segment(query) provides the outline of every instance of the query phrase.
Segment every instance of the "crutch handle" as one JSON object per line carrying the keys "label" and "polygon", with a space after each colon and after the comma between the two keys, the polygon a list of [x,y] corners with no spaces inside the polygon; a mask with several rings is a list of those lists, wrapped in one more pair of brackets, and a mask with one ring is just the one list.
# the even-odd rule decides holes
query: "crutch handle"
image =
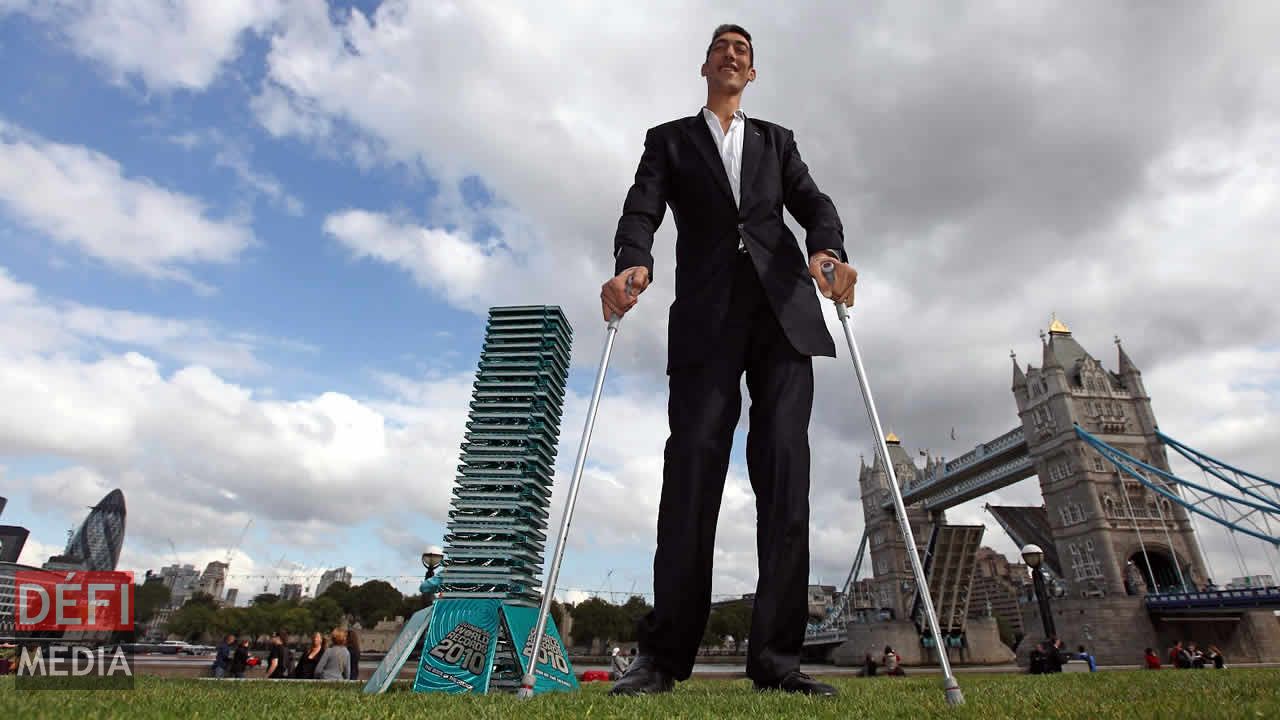
{"label": "crutch handle", "polygon": [[[633,275],[629,273],[626,279],[626,292],[629,298],[634,295],[632,283],[633,281]],[[613,313],[608,324],[608,328],[616,328],[621,321],[621,317],[618,313]]]}
{"label": "crutch handle", "polygon": [[[835,263],[829,259],[821,263],[820,268],[825,279],[834,296]],[[838,300],[832,299],[835,305],[839,316],[843,321],[847,316],[847,310],[844,304]]]}

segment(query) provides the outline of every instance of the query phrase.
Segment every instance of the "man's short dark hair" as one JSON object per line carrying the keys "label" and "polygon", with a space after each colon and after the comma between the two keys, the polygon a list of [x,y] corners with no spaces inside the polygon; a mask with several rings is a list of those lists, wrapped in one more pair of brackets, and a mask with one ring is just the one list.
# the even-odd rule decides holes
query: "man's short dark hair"
{"label": "man's short dark hair", "polygon": [[722,35],[728,33],[736,33],[742,35],[747,41],[749,52],[749,60],[750,66],[754,67],[754,45],[750,33],[738,24],[721,24],[715,30],[711,42],[708,46],[705,59],[709,59],[710,52],[716,41]]}

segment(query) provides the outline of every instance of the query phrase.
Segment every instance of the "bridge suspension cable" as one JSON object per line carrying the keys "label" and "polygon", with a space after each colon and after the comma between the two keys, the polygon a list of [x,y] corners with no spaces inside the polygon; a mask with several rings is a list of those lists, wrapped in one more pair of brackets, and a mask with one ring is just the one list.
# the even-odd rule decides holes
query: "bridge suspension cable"
{"label": "bridge suspension cable", "polygon": [[1156,433],[1160,440],[1201,469],[1202,472],[1210,474],[1252,498],[1271,505],[1280,511],[1280,483],[1268,479],[1235,467],[1188,446],[1157,430]]}
{"label": "bridge suspension cable", "polygon": [[[1261,502],[1250,492],[1248,498],[1233,496],[1178,476],[1142,461],[1106,443],[1077,425],[1075,429],[1078,436],[1124,474],[1133,478],[1152,491],[1189,511],[1200,515],[1231,530],[1250,536],[1276,547],[1280,547],[1280,538],[1271,531],[1271,518],[1280,521],[1280,508],[1268,502]],[[1159,477],[1164,483],[1156,483],[1151,477]],[[1218,506],[1217,513],[1211,508],[1215,501]],[[1170,484],[1177,487],[1180,492],[1173,492]]]}
{"label": "bridge suspension cable", "polygon": [[842,635],[846,632],[846,626],[851,609],[850,600],[856,590],[857,577],[860,571],[867,547],[869,538],[869,530],[864,527],[860,542],[852,566],[844,584],[841,600],[824,619],[818,622],[808,624],[806,631],[807,635],[812,638],[817,636],[834,633]]}
{"label": "bridge suspension cable", "polygon": [[[1266,478],[1234,466],[1187,445],[1157,430],[1157,437],[1200,470],[1206,485],[1210,484],[1210,475],[1247,496],[1280,509],[1280,484]],[[1230,529],[1229,534],[1243,577],[1249,577],[1250,573],[1234,529]],[[1280,545],[1272,544],[1272,552],[1266,556],[1274,578],[1280,578],[1275,556],[1280,556]],[[1272,529],[1270,517],[1263,513],[1262,518],[1267,534],[1274,537],[1276,533]],[[1219,505],[1221,511],[1223,503],[1220,498]]]}

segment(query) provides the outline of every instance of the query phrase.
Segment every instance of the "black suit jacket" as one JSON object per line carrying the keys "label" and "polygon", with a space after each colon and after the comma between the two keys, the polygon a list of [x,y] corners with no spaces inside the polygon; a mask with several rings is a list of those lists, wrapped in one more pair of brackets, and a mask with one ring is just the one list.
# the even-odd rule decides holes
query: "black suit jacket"
{"label": "black suit jacket", "polygon": [[[801,158],[790,130],[762,120],[749,119],[745,122],[739,206],[735,206],[729,181],[710,129],[700,111],[694,116],[665,123],[649,130],[635,180],[626,197],[614,240],[615,274],[633,266],[645,266],[653,279],[652,241],[669,205],[677,224],[675,300],[670,309],[668,371],[698,363],[714,346],[728,307],[739,238],[744,241],[771,306],[789,341],[800,354],[834,356],[834,343],[825,326],[808,267],[808,256],[821,250],[833,250],[844,262],[843,229],[832,200],[818,189]],[[782,219],[784,206],[806,230],[806,255]]]}

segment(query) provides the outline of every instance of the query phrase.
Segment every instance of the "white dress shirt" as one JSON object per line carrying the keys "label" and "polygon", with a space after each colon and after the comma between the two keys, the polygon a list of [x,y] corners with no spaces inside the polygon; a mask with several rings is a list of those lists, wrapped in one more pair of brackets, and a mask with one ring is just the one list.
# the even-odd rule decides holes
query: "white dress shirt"
{"label": "white dress shirt", "polygon": [[[724,131],[720,120],[717,115],[708,108],[703,107],[703,116],[708,125],[723,163],[729,181],[736,206],[740,208],[741,164],[742,166],[743,140],[746,116],[741,109],[736,110],[732,116],[728,133]],[[738,246],[739,251],[745,251],[745,242],[740,236]]]}
{"label": "white dress shirt", "polygon": [[740,108],[733,113],[728,132],[724,132],[720,119],[709,109],[704,107],[702,113],[714,139],[730,183],[735,205],[740,207],[740,192],[743,143],[746,115]]}
{"label": "white dress shirt", "polygon": [[[702,113],[717,147],[729,181],[736,206],[740,208],[741,186],[741,172],[746,115],[740,108],[733,113],[727,134],[717,115],[705,106]],[[839,259],[833,251],[824,250],[812,255],[824,254]],[[746,251],[745,243],[740,235],[738,247],[739,251]]]}

